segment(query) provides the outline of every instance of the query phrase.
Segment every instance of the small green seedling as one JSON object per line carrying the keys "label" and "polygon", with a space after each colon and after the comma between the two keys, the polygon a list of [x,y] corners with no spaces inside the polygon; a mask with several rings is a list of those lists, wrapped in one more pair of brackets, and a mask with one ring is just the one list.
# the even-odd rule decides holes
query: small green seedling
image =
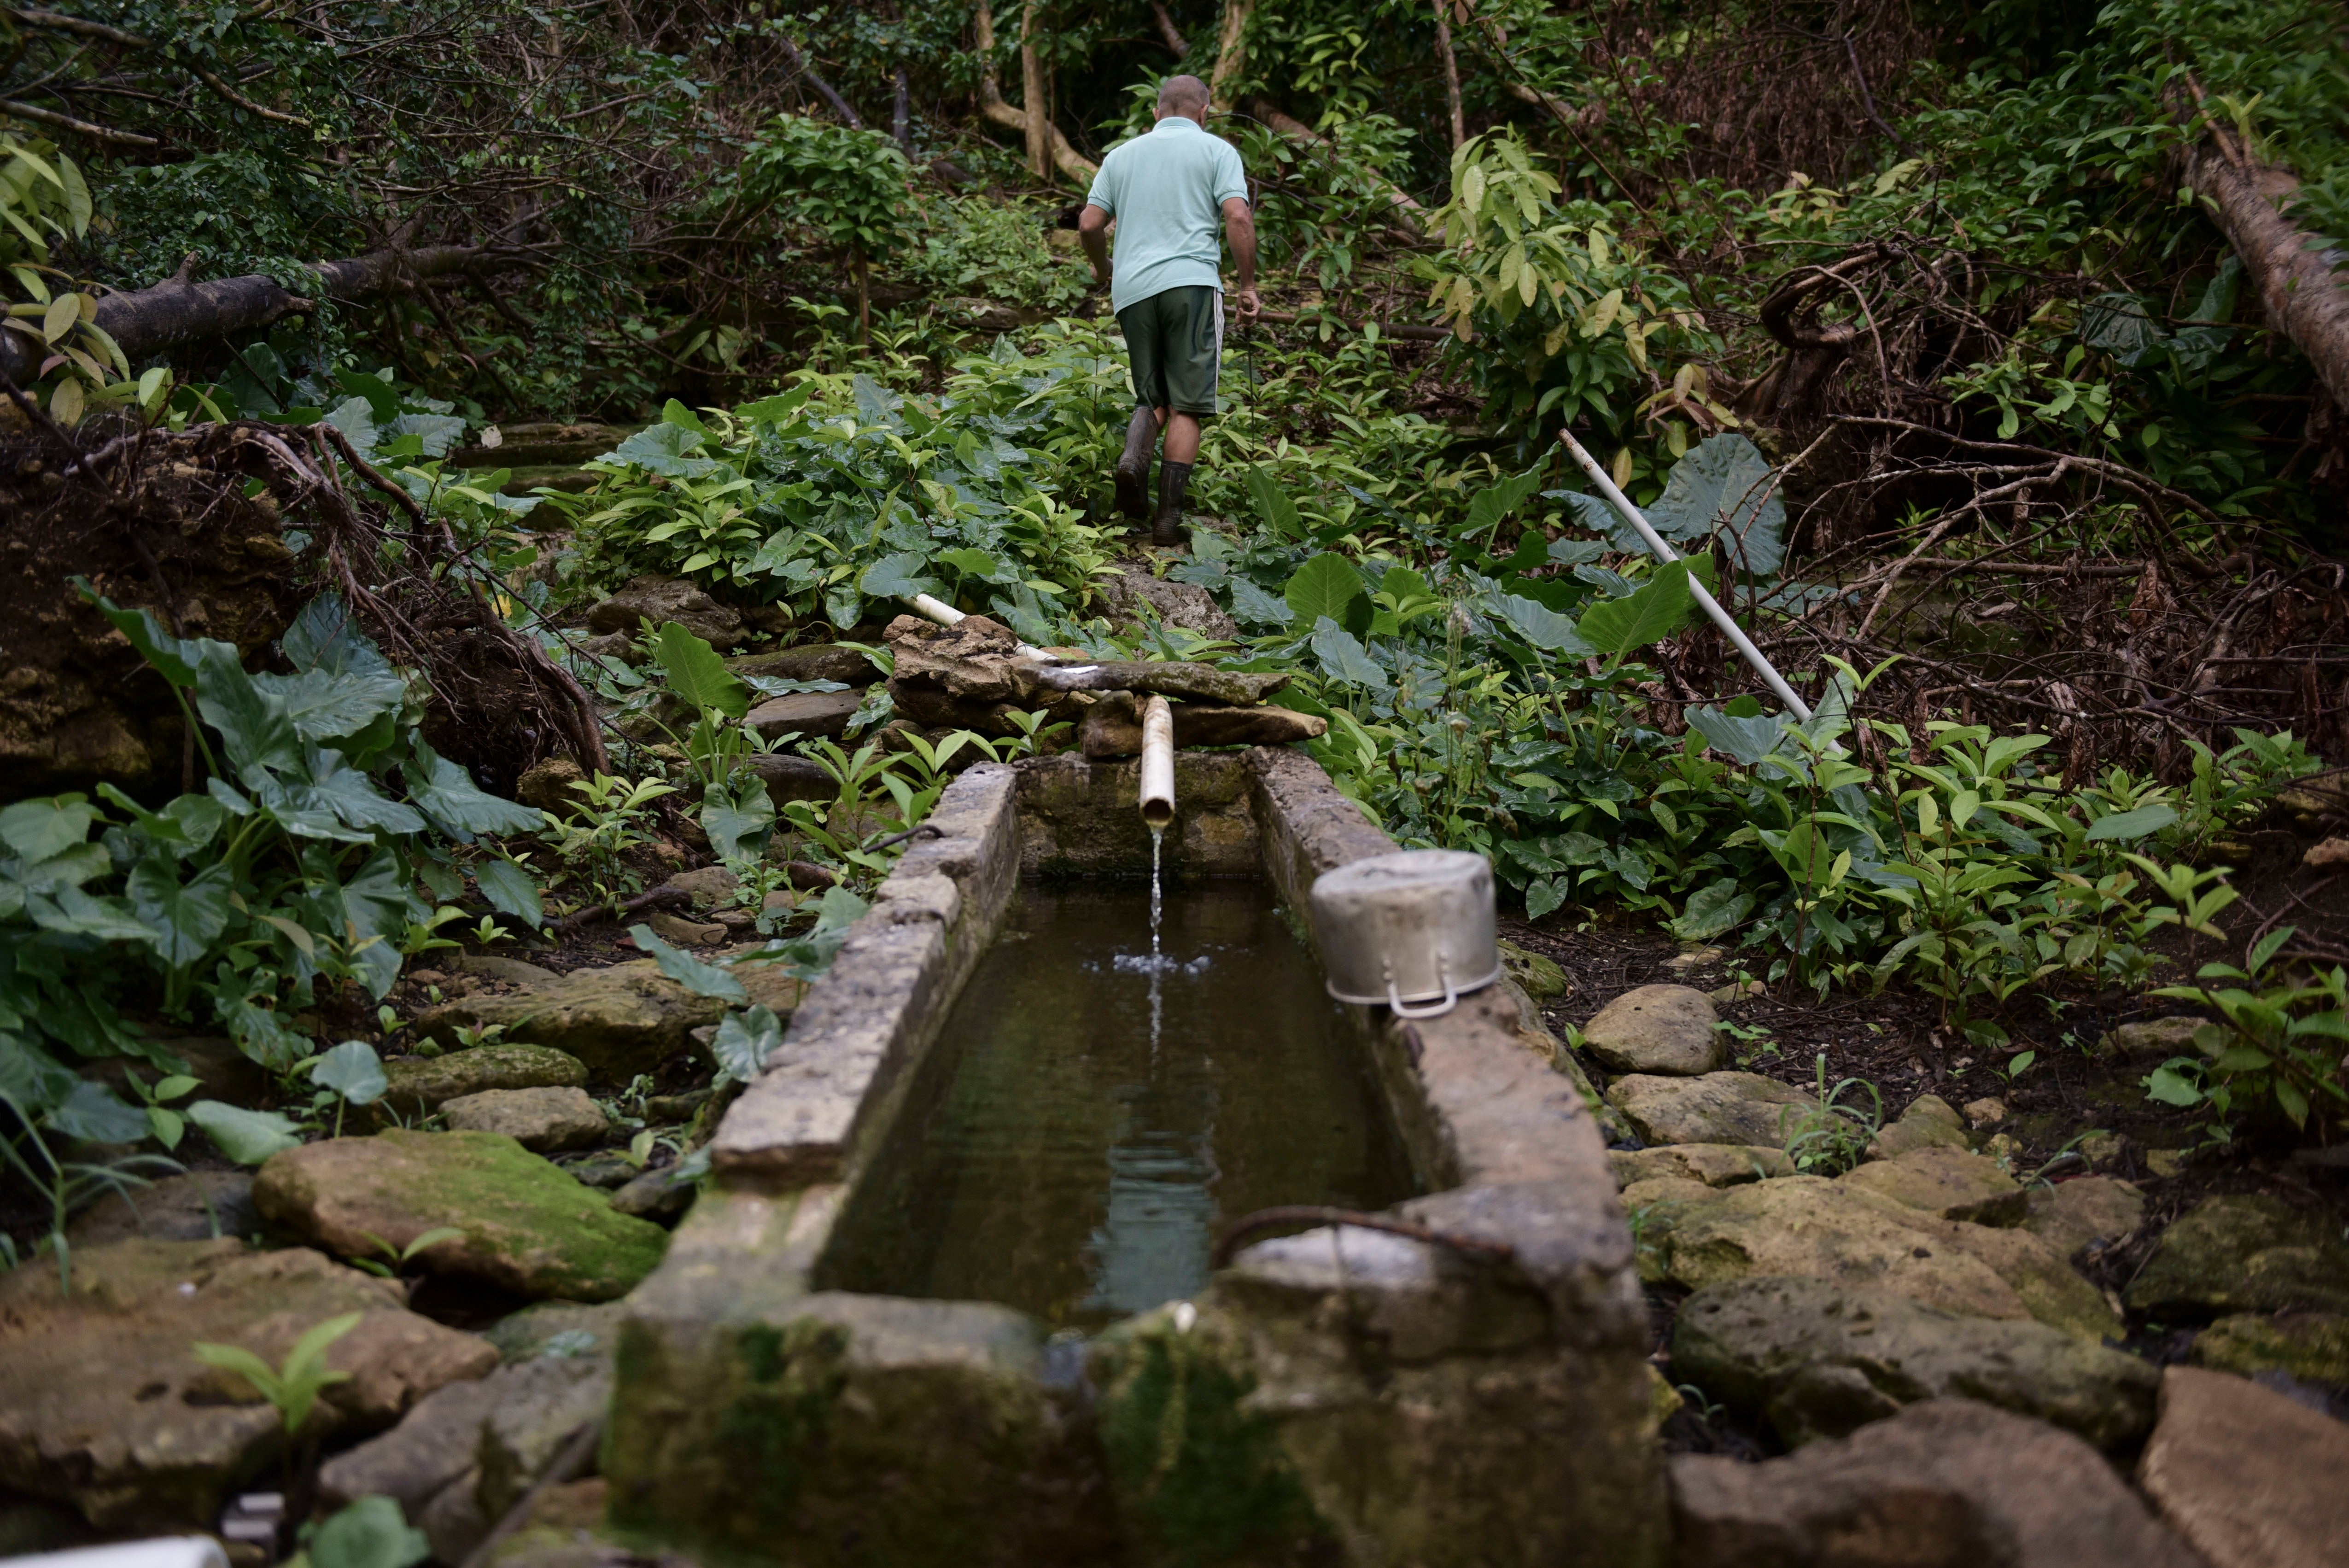
{"label": "small green seedling", "polygon": [[415,1238],[404,1248],[398,1248],[390,1242],[371,1233],[361,1233],[380,1255],[374,1257],[360,1257],[350,1260],[355,1266],[383,1278],[395,1278],[421,1253],[442,1242],[463,1239],[465,1233],[459,1227],[441,1227],[427,1231]]}
{"label": "small green seedling", "polygon": [[364,1314],[353,1312],[323,1321],[304,1334],[289,1352],[282,1367],[274,1369],[252,1351],[240,1346],[203,1342],[193,1344],[193,1354],[204,1364],[242,1377],[278,1410],[287,1436],[295,1436],[307,1421],[324,1388],[350,1379],[350,1373],[327,1369],[324,1360],[328,1348],[359,1324]]}

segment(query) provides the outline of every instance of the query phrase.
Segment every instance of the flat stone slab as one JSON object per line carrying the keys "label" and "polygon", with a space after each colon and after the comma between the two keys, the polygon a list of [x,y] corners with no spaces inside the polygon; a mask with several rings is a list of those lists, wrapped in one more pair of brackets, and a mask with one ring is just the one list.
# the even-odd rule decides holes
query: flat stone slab
{"label": "flat stone slab", "polygon": [[864,701],[864,692],[854,686],[843,691],[796,693],[769,699],[751,707],[742,722],[770,741],[791,733],[810,738],[833,738],[844,734],[848,722]]}
{"label": "flat stone slab", "polygon": [[2242,1378],[2198,1368],[2171,1367],[2163,1373],[2158,1425],[2141,1457],[2137,1479],[2160,1512],[2215,1568],[2339,1568],[2349,1537],[2349,1426]]}
{"label": "flat stone slab", "polygon": [[1848,1286],[1885,1289],[1946,1310],[1988,1318],[2033,1318],[2093,1342],[2122,1327],[2103,1297],[2044,1243],[2024,1231],[1947,1221],[1873,1192],[1816,1177],[1794,1176],[1709,1191],[1704,1197],[1667,1205],[1642,1232],[1642,1275],[1697,1289],[1754,1276],[1793,1275]]}
{"label": "flat stone slab", "polygon": [[1644,1142],[1651,1144],[1706,1143],[1784,1147],[1788,1134],[1817,1103],[1813,1095],[1758,1074],[1723,1070],[1692,1078],[1634,1074],[1616,1078],[1606,1090],[1606,1100],[1619,1110]]}
{"label": "flat stone slab", "polygon": [[2146,1202],[2141,1191],[2131,1182],[2106,1176],[2085,1176],[2031,1190],[2024,1226],[2068,1258],[2088,1244],[2116,1245],[2132,1236],[2141,1224]]}
{"label": "flat stone slab", "polygon": [[1609,1150],[1608,1158],[1619,1186],[1628,1189],[1634,1183],[1662,1178],[1681,1178],[1715,1188],[1796,1173],[1792,1161],[1779,1147],[1688,1143],[1666,1145],[1638,1150]]}
{"label": "flat stone slab", "polygon": [[1887,1160],[1865,1163],[1837,1179],[1846,1185],[1864,1189],[1946,1219],[1997,1226],[2023,1223],[2028,1211],[2028,1197],[2023,1187],[1991,1158],[1943,1146],[1926,1146]]}
{"label": "flat stone slab", "polygon": [[1958,1394],[2064,1427],[2104,1449],[2133,1445],[2152,1429],[2160,1372],[2148,1363],[2036,1323],[1969,1316],[1928,1306],[1896,1294],[1799,1278],[1753,1278],[1704,1289],[1680,1307],[1671,1339],[1671,1376],[1744,1412],[1765,1417],[1788,1446],[1844,1435],[1921,1400]]}
{"label": "flat stone slab", "polygon": [[245,1380],[197,1361],[191,1347],[199,1341],[240,1345],[275,1367],[311,1326],[349,1311],[365,1315],[326,1353],[328,1368],[352,1375],[325,1389],[314,1429],[322,1434],[386,1427],[441,1386],[483,1376],[497,1361],[490,1344],[409,1312],[401,1285],[352,1270],[305,1247],[255,1253],[241,1241],[132,1240],[73,1249],[74,1294],[63,1296],[55,1265],[44,1258],[0,1275],[0,1487],[73,1506],[106,1532],[213,1528],[228,1493],[257,1478],[282,1444],[281,1418]]}
{"label": "flat stone slab", "polygon": [[[656,960],[641,959],[603,967],[577,970],[551,983],[452,998],[419,1015],[415,1026],[421,1035],[451,1043],[460,1027],[503,1026],[504,1041],[555,1047],[577,1059],[595,1080],[623,1083],[688,1046],[691,1030],[719,1021],[727,1004],[696,995],[661,973]],[[732,971],[753,999],[786,1015],[796,1006],[803,987],[771,965],[742,965]],[[519,1088],[522,1084],[502,1083],[479,1087]]]}
{"label": "flat stone slab", "polygon": [[1719,1020],[1714,1006],[1704,994],[1684,985],[1653,985],[1638,987],[1609,1001],[1581,1030],[1584,1048],[1609,1071],[1692,1078],[1725,1068],[1730,1056],[1726,1042],[1715,1026]]}
{"label": "flat stone slab", "polygon": [[413,1116],[434,1110],[450,1099],[493,1090],[549,1087],[577,1088],[588,1081],[586,1066],[571,1054],[544,1046],[501,1043],[448,1052],[439,1057],[398,1058],[383,1063],[388,1087],[380,1103],[404,1115]]}
{"label": "flat stone slab", "polygon": [[2163,1232],[2144,1266],[2123,1293],[2127,1306],[2159,1317],[2189,1317],[2297,1309],[2349,1312],[2349,1246],[2322,1213],[2305,1212],[2266,1195],[2223,1195],[2206,1200]]}
{"label": "flat stone slab", "polygon": [[444,1101],[440,1109],[450,1130],[495,1133],[512,1137],[524,1148],[541,1153],[595,1147],[609,1135],[610,1122],[602,1109],[581,1088],[547,1087],[513,1089],[494,1089]]}
{"label": "flat stone slab", "polygon": [[730,668],[739,675],[802,681],[832,680],[854,686],[875,684],[882,676],[863,650],[829,644],[810,644],[760,654],[732,657],[725,661]]}
{"label": "flat stone slab", "polygon": [[255,1181],[255,1204],[269,1221],[347,1258],[378,1256],[378,1239],[401,1250],[428,1231],[455,1227],[462,1235],[425,1248],[417,1262],[426,1272],[474,1278],[529,1296],[601,1302],[625,1294],[659,1264],[667,1233],[648,1222],[615,1212],[604,1193],[585,1186],[507,1137],[483,1132],[424,1133],[394,1129],[369,1138],[332,1139],[277,1154],[263,1167]]}
{"label": "flat stone slab", "polygon": [[2090,1444],[2056,1428],[1962,1398],[1923,1401],[1847,1439],[1811,1443],[1793,1455],[1755,1464],[1714,1455],[1680,1455],[1669,1461],[1679,1563],[1706,1568],[1785,1568],[1794,1564],[1833,1564],[1835,1568],[2204,1568],[2189,1548],[2158,1522]]}

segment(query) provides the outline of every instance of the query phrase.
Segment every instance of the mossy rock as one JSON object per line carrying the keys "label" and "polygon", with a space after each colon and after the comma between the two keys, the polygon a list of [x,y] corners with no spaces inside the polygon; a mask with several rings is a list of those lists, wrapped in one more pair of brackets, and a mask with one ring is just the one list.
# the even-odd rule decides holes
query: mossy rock
{"label": "mossy rock", "polygon": [[539,1045],[502,1043],[448,1052],[439,1057],[398,1058],[383,1064],[388,1088],[378,1104],[393,1114],[412,1117],[433,1111],[448,1100],[495,1089],[582,1087],[587,1080],[586,1068],[578,1058],[560,1050]]}
{"label": "mossy rock", "polygon": [[640,1296],[622,1329],[610,1425],[603,1459],[611,1524],[633,1541],[680,1547],[710,1564],[775,1563],[796,1568],[1012,1568],[1118,1560],[1094,1454],[1070,1412],[1043,1381],[1041,1329],[1021,1314],[988,1304],[823,1293],[757,1306],[741,1297],[722,1316],[677,1315]]}
{"label": "mossy rock", "polygon": [[394,1129],[373,1137],[328,1140],[281,1153],[264,1165],[254,1182],[254,1203],[265,1219],[328,1251],[348,1258],[377,1258],[382,1242],[401,1250],[429,1231],[453,1227],[463,1234],[425,1248],[417,1263],[427,1273],[472,1278],[527,1296],[596,1303],[624,1295],[659,1264],[668,1236],[659,1226],[613,1212],[604,1193],[585,1186],[507,1136],[475,1132],[429,1133]]}
{"label": "mossy rock", "polygon": [[1565,995],[1569,985],[1561,966],[1553,960],[1514,943],[1503,941],[1497,944],[1503,964],[1507,973],[1537,1002]]}
{"label": "mossy rock", "polygon": [[2127,1306],[2156,1316],[2175,1319],[2294,1309],[2349,1312],[2349,1249],[2333,1223],[2319,1213],[2304,1212],[2272,1196],[2223,1195],[2207,1200],[2164,1232],[2143,1268],[2124,1293]]}
{"label": "mossy rock", "polygon": [[2277,1370],[2301,1381],[2349,1388],[2349,1314],[2301,1312],[2270,1315],[2245,1314],[2221,1318],[2195,1338],[2191,1356],[2197,1365],[2245,1377]]}
{"label": "mossy rock", "polygon": [[1275,1420],[1246,1402],[1257,1386],[1241,1334],[1222,1314],[1178,1318],[1179,1306],[1126,1320],[1103,1335],[1092,1353],[1101,1439],[1122,1523],[1145,1562],[1189,1568],[1257,1559],[1267,1549],[1331,1537],[1281,1443]]}

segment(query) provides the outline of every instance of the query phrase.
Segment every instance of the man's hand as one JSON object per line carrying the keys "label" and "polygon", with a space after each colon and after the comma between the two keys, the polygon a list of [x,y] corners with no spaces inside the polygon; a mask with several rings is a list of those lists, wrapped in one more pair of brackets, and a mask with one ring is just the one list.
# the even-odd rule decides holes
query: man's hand
{"label": "man's hand", "polygon": [[1109,247],[1109,232],[1111,216],[1103,208],[1088,202],[1080,214],[1078,231],[1081,246],[1093,270],[1096,288],[1109,287],[1112,273]]}
{"label": "man's hand", "polygon": [[1243,320],[1253,320],[1260,314],[1261,303],[1255,280],[1257,256],[1253,211],[1244,199],[1235,197],[1225,200],[1221,205],[1226,236],[1234,259],[1239,314]]}

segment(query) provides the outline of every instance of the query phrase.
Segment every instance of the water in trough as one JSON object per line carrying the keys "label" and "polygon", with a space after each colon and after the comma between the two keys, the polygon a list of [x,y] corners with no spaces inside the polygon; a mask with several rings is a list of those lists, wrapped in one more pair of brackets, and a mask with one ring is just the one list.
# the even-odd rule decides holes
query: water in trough
{"label": "water in trough", "polygon": [[1263,1207],[1305,1202],[1376,1211],[1417,1191],[1361,1048],[1267,884],[1239,880],[1185,886],[1145,904],[1131,883],[1024,887],[909,1089],[907,1102],[836,1233],[818,1281],[826,1288],[933,1298],[991,1300],[1028,1311],[1056,1327],[1089,1328],[1192,1295],[1206,1284],[1214,1239],[1227,1222]]}

